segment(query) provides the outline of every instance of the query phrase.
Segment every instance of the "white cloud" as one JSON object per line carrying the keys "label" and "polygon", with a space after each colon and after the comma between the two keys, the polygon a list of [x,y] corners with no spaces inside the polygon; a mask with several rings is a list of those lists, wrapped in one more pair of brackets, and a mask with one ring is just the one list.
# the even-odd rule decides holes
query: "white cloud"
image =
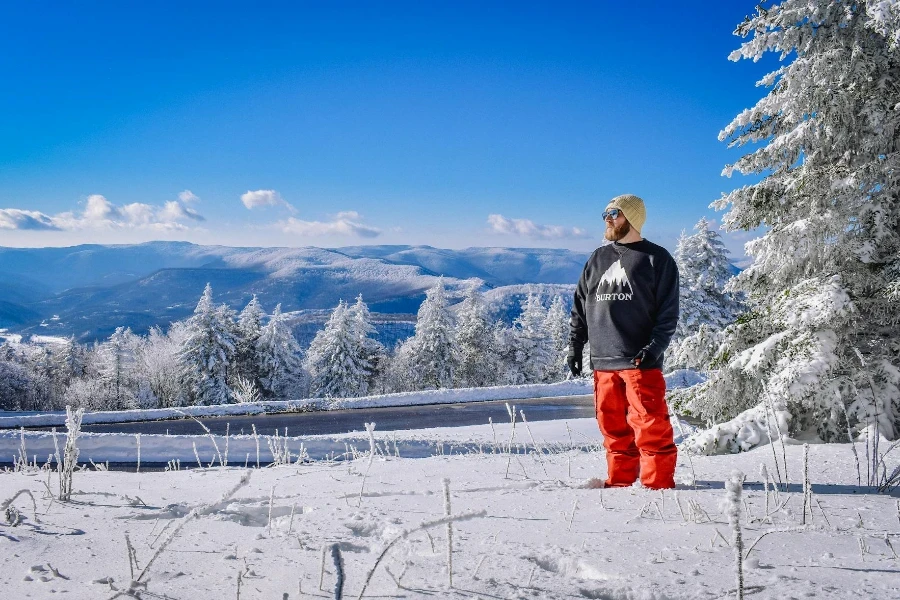
{"label": "white cloud", "polygon": [[349,236],[368,238],[373,238],[382,234],[381,230],[361,223],[361,216],[355,211],[339,212],[333,220],[328,222],[314,221],[306,221],[290,217],[286,220],[278,222],[277,226],[285,233],[313,237],[330,235]]}
{"label": "white cloud", "polygon": [[159,214],[160,221],[173,222],[187,219],[197,221],[205,221],[204,217],[195,210],[177,201],[167,201]]}
{"label": "white cloud", "polygon": [[113,220],[122,216],[122,213],[115,208],[104,196],[95,194],[88,197],[83,215],[83,219],[90,222],[100,222]]}
{"label": "white cloud", "polygon": [[249,191],[241,195],[241,201],[247,209],[252,210],[255,208],[271,206],[283,206],[287,208],[292,212],[295,212],[294,207],[283,199],[277,190],[263,190]]}
{"label": "white cloud", "polygon": [[487,221],[494,233],[518,235],[539,239],[585,238],[589,236],[586,231],[580,228],[570,228],[554,225],[541,225],[527,219],[510,219],[498,214],[490,214]]}
{"label": "white cloud", "polygon": [[194,194],[191,190],[185,190],[179,193],[179,199],[182,203],[187,204],[200,201],[200,198]]}
{"label": "white cloud", "polygon": [[70,231],[96,229],[140,229],[163,230],[183,230],[189,228],[182,221],[204,221],[204,217],[195,210],[186,206],[180,201],[168,201],[162,206],[139,203],[116,206],[102,195],[94,194],[86,199],[84,208],[80,213],[69,211],[50,216],[40,212],[15,209],[0,209],[0,229]]}
{"label": "white cloud", "polygon": [[19,230],[59,230],[60,228],[53,223],[53,218],[41,212],[16,209],[0,209],[0,229]]}

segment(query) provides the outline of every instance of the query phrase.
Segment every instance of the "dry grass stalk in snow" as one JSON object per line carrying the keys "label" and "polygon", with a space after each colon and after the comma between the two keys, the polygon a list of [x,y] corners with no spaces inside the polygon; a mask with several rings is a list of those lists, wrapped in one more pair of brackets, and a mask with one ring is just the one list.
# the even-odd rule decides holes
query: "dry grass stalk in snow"
{"label": "dry grass stalk in snow", "polygon": [[[72,490],[73,476],[77,463],[79,452],[77,445],[77,439],[80,432],[84,409],[80,408],[74,411],[68,405],[66,408],[66,425],[67,431],[66,442],[64,448],[62,462],[62,467],[60,471],[60,487],[58,497],[60,501],[70,501]],[[56,461],[59,463],[59,456]]]}
{"label": "dry grass stalk in snow", "polygon": [[743,543],[740,520],[741,500],[744,477],[742,473],[734,471],[725,483],[727,494],[727,502],[726,511],[732,532],[732,547],[735,559],[735,571],[738,600],[744,600],[744,566]]}

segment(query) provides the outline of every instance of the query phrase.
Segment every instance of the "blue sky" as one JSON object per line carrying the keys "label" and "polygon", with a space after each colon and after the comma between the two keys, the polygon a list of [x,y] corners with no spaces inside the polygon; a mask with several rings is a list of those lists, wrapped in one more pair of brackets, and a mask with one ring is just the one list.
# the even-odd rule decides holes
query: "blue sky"
{"label": "blue sky", "polygon": [[[708,205],[722,193],[747,182],[719,175],[739,154],[716,140],[719,130],[764,93],[754,83],[775,64],[732,63],[726,57],[741,41],[730,33],[755,4],[736,0],[709,3],[601,2],[153,2],[5,3],[0,15],[0,246],[47,246],[174,239],[232,245],[336,246],[366,244],[427,244],[440,247],[501,246],[593,249],[603,236],[599,215],[609,197],[628,192],[643,196],[649,209],[643,236],[672,248],[681,229],[690,229],[700,217],[721,218]],[[728,240],[737,254],[745,235]]]}

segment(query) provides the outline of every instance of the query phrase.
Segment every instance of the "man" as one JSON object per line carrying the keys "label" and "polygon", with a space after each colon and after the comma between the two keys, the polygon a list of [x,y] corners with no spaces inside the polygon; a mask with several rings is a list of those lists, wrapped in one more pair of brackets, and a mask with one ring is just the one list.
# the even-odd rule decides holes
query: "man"
{"label": "man", "polygon": [[673,488],[677,453],[665,398],[665,382],[662,375],[664,351],[676,329],[678,315],[679,282],[676,262],[665,249],[642,238],[640,231],[647,217],[643,200],[633,194],[612,198],[602,216],[606,224],[605,238],[611,242],[598,248],[588,260],[576,289],[571,317],[567,362],[574,376],[581,374],[583,346],[590,341],[590,365],[594,372],[595,409],[607,453],[608,473],[605,487],[631,486],[639,476],[644,486],[655,489]]}

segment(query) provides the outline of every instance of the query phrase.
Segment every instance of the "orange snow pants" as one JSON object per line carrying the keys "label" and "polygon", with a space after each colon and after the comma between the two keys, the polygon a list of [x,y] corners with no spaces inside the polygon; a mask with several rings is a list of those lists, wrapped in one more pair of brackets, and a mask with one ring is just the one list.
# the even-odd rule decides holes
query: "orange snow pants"
{"label": "orange snow pants", "polygon": [[665,381],[660,369],[630,369],[618,371],[594,371],[594,389],[595,409],[600,429],[604,438],[608,467],[608,478],[605,483],[609,487],[621,487],[633,485],[640,473],[641,483],[650,489],[674,488],[674,475],[677,453],[665,398]]}

